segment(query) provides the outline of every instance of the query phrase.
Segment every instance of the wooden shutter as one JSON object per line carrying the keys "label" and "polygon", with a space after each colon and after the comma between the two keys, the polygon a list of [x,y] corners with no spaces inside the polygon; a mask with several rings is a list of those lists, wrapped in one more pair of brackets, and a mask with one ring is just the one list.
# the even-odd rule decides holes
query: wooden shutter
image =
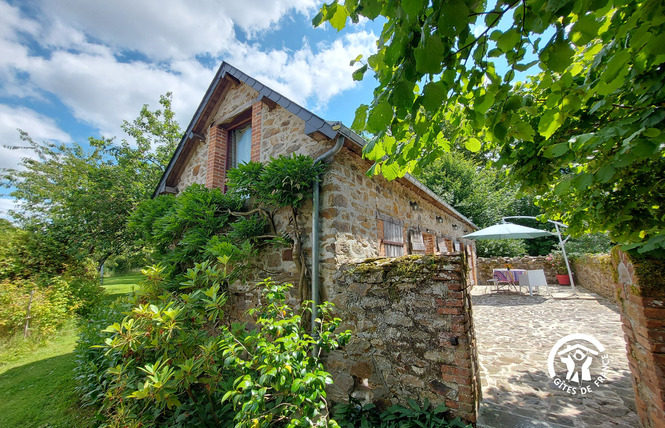
{"label": "wooden shutter", "polygon": [[398,257],[404,255],[404,242],[402,225],[384,220],[383,224],[384,226],[384,237],[383,241],[385,249],[385,253],[387,257]]}
{"label": "wooden shutter", "polygon": [[423,236],[421,232],[416,230],[409,231],[412,252],[425,252],[426,248],[424,243]]}
{"label": "wooden shutter", "polygon": [[438,251],[442,253],[446,253],[451,251],[450,250],[447,245],[446,242],[447,240],[443,237],[438,237],[437,239],[437,243]]}

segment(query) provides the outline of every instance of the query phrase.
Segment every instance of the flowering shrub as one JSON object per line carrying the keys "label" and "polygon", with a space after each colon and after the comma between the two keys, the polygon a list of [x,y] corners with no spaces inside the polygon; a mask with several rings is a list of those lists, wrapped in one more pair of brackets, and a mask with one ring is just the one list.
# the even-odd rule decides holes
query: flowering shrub
{"label": "flowering shrub", "polygon": [[[349,333],[334,333],[341,320],[330,316],[331,304],[320,305],[321,317],[319,339],[314,339],[306,333],[303,321],[309,312],[309,301],[296,311],[285,304],[286,292],[292,285],[279,285],[267,280],[261,283],[263,305],[249,312],[256,328],[249,329],[243,324],[226,325],[223,321],[223,310],[227,298],[222,289],[223,278],[218,271],[198,265],[197,275],[189,273],[189,294],[163,294],[151,303],[145,296],[138,296],[123,320],[114,322],[100,333],[90,328],[78,349],[79,362],[78,377],[83,383],[80,389],[89,402],[101,404],[100,412],[107,427],[142,426],[215,426],[256,427],[276,424],[293,427],[308,426],[324,426],[329,424],[325,388],[332,380],[312,351],[315,346],[327,351],[348,341]],[[108,323],[110,315],[120,316],[118,312],[103,311],[97,314]],[[149,281],[156,282],[160,275],[154,274]],[[89,345],[102,339],[104,344]],[[93,319],[90,324],[101,325]]]}
{"label": "flowering shrub", "polygon": [[563,275],[567,274],[567,271],[563,256],[561,253],[552,253],[546,257],[546,262],[553,271],[558,275]]}

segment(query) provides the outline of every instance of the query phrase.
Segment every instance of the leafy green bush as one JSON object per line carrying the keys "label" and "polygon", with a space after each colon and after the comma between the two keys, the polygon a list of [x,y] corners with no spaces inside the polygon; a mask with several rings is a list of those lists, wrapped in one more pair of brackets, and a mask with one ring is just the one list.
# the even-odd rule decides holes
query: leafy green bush
{"label": "leafy green bush", "polygon": [[106,378],[108,370],[120,363],[120,353],[106,350],[96,346],[102,343],[108,335],[102,331],[118,320],[123,318],[125,313],[131,312],[135,297],[123,297],[113,302],[109,305],[98,305],[94,307],[87,317],[81,317],[79,324],[80,333],[74,353],[76,361],[75,376],[78,384],[77,391],[84,405],[97,407],[101,406],[107,390],[108,382]]}
{"label": "leafy green bush", "polygon": [[[78,361],[77,377],[81,383],[80,391],[87,403],[100,405],[100,416],[106,426],[221,426],[254,427],[275,423],[287,426],[309,426],[326,423],[327,414],[324,388],[331,380],[318,359],[311,356],[313,345],[327,351],[347,341],[349,333],[337,335],[333,332],[341,321],[330,317],[330,305],[321,305],[322,320],[320,338],[316,341],[304,332],[303,318],[309,311],[308,301],[298,313],[285,304],[286,292],[291,285],[277,285],[267,280],[262,283],[264,305],[251,311],[256,329],[250,330],[240,323],[229,327],[223,323],[223,309],[227,296],[222,292],[223,270],[206,262],[187,272],[192,292],[187,294],[163,294],[153,303],[138,295],[130,306],[128,300],[109,309],[94,311],[84,328],[76,353]],[[158,282],[161,274],[156,269],[149,281]],[[104,324],[109,326],[100,332]]]}
{"label": "leafy green bush", "polygon": [[421,408],[413,399],[408,401],[409,407],[394,405],[382,412],[372,403],[363,406],[359,400],[349,397],[349,403],[336,405],[334,411],[334,417],[341,428],[421,428],[472,427],[465,424],[458,418],[447,420],[446,415],[449,409],[443,404],[431,409],[427,398]]}
{"label": "leafy green bush", "polygon": [[505,240],[482,240],[476,241],[476,248],[478,257],[516,257],[526,255],[527,253],[526,245],[524,240],[507,239]]}
{"label": "leafy green bush", "polygon": [[228,171],[228,186],[230,192],[254,199],[260,205],[267,205],[277,207],[284,207],[289,206],[298,209],[305,201],[310,198],[313,185],[325,168],[324,164],[315,164],[313,159],[307,156],[294,154],[290,157],[286,156],[281,156],[274,158],[267,164],[252,162],[238,166],[238,168]]}
{"label": "leafy green bush", "polygon": [[0,283],[0,337],[7,338],[23,332],[26,321],[28,304],[30,304],[30,317],[29,330],[32,334],[42,335],[54,332],[71,314],[72,307],[70,303],[73,297],[68,283],[61,278],[53,278],[50,287],[42,287],[28,280],[17,280],[11,281],[5,280]]}
{"label": "leafy green bush", "polygon": [[202,259],[201,249],[206,245],[209,239],[225,230],[231,217],[230,211],[239,211],[244,203],[238,195],[223,194],[220,189],[209,189],[194,183],[186,189],[176,198],[166,195],[142,202],[129,220],[129,226],[138,236],[142,244],[154,250],[154,258],[168,268],[167,275],[174,276],[183,273],[197,261]]}

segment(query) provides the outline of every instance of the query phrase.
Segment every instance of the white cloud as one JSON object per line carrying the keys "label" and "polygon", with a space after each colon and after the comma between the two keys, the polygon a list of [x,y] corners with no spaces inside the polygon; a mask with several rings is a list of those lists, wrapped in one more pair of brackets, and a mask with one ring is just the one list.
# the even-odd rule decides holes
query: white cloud
{"label": "white cloud", "polygon": [[0,218],[6,219],[11,221],[12,219],[7,212],[10,210],[16,210],[17,208],[16,200],[12,198],[8,198],[0,197]]}
{"label": "white cloud", "polygon": [[55,46],[69,47],[67,35],[63,37],[60,30],[67,32],[73,28],[94,39],[101,40],[115,48],[140,52],[159,60],[187,58],[205,52],[218,55],[231,43],[235,41],[234,23],[251,35],[262,30],[273,28],[284,15],[292,11],[306,12],[313,9],[319,2],[312,0],[265,0],[233,1],[205,0],[194,2],[179,0],[145,1],[127,0],[106,1],[72,0],[66,2],[40,1],[40,10],[44,13],[40,19],[52,26],[47,42]]}
{"label": "white cloud", "polygon": [[356,85],[351,75],[355,67],[349,65],[351,60],[362,54],[365,58],[376,50],[375,45],[376,35],[363,31],[349,34],[329,44],[319,44],[315,52],[304,39],[302,48],[292,53],[277,51],[262,52],[256,45],[236,45],[230,54],[229,62],[253,77],[296,102],[306,105],[308,100],[313,100],[316,109],[323,107],[334,96]]}
{"label": "white cloud", "polygon": [[68,134],[58,127],[54,120],[32,110],[22,107],[15,108],[4,105],[0,105],[0,168],[16,168],[23,157],[33,157],[32,151],[19,149],[11,150],[3,146],[25,146],[26,144],[20,140],[18,130],[21,129],[29,133],[31,137],[37,140],[50,140],[64,142],[71,142],[71,138]]}
{"label": "white cloud", "polygon": [[[169,91],[174,92],[174,109],[182,127],[186,126],[216,71],[198,62],[196,54],[219,60],[223,59],[297,102],[315,109],[321,108],[334,96],[354,86],[349,61],[359,54],[367,55],[374,50],[375,35],[366,31],[350,33],[331,43],[312,46],[305,40],[297,50],[265,50],[258,42],[242,43],[235,38],[234,25],[254,35],[271,30],[289,13],[314,11],[318,4],[317,0],[256,0],[241,2],[207,0],[194,4],[179,0],[149,2],[122,0],[111,2],[91,2],[87,0],[70,0],[66,2],[33,1],[40,14],[32,19],[21,15],[19,10],[0,0],[0,96],[46,100],[45,94],[52,94],[62,102],[76,119],[97,129],[105,136],[123,136],[120,126],[123,120],[133,120],[144,103],[156,107],[159,95]],[[34,56],[21,41],[20,31],[33,36],[33,42],[50,51],[48,55]],[[144,54],[131,62],[118,59],[128,50]]]}

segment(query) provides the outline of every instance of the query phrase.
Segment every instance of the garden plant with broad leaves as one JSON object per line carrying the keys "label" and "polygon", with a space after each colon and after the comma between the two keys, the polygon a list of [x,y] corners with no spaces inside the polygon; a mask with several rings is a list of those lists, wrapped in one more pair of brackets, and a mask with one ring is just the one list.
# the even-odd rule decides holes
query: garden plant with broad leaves
{"label": "garden plant with broad leaves", "polygon": [[[378,82],[371,105],[361,105],[356,112],[353,129],[373,136],[363,153],[376,162],[370,171],[392,180],[434,160],[453,145],[463,144],[470,151],[484,150],[500,166],[505,166],[522,190],[537,195],[537,201],[547,217],[567,223],[572,234],[608,230],[612,240],[625,245],[624,249],[661,256],[665,253],[664,219],[665,171],[664,147],[665,139],[665,3],[657,0],[500,0],[496,2],[452,0],[350,0],[323,5],[313,24],[317,26],[327,22],[340,31],[348,21],[358,22],[361,17],[386,20],[377,42],[377,52],[367,58],[358,57],[354,62],[361,65],[352,76],[359,81],[370,69]],[[520,80],[518,73],[533,74],[527,80]],[[449,126],[451,135],[441,132]]]}

